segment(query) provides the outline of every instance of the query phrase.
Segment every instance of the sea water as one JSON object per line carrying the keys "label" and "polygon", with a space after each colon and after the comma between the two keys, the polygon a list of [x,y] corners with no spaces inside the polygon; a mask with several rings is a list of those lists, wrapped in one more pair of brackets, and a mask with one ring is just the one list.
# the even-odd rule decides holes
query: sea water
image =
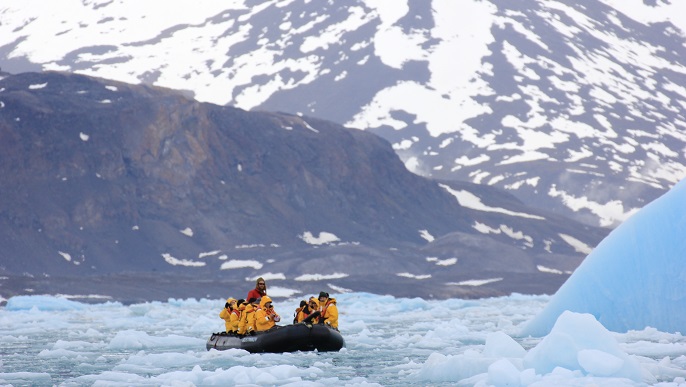
{"label": "sea water", "polygon": [[[347,346],[339,352],[319,353],[251,354],[243,350],[207,351],[204,344],[211,333],[221,331],[225,323],[218,316],[225,300],[174,300],[128,305],[113,302],[86,304],[48,296],[18,297],[9,300],[7,307],[0,308],[0,384],[85,386],[96,385],[173,385],[177,386],[210,385],[351,385],[489,385],[495,380],[513,378],[521,385],[544,385],[548,380],[634,386],[646,383],[619,377],[604,377],[577,370],[556,370],[548,375],[535,375],[534,370],[523,370],[521,356],[541,342],[541,338],[517,337],[521,327],[542,309],[550,297],[517,295],[490,299],[429,301],[420,299],[405,299],[361,293],[337,294],[341,331]],[[686,340],[679,333],[667,333],[648,328],[643,331],[611,334],[613,339],[639,366],[649,384],[679,385],[686,376]],[[284,324],[291,320],[300,299],[276,299],[274,305]],[[608,358],[586,352],[592,361]]]}

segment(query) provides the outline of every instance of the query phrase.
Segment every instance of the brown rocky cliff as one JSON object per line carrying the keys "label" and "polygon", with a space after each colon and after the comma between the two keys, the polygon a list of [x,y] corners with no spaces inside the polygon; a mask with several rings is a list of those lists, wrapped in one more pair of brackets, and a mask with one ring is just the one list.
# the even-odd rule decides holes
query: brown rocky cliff
{"label": "brown rocky cliff", "polygon": [[[456,201],[431,182],[407,172],[387,142],[369,133],[341,127],[330,122],[284,114],[245,111],[192,101],[173,91],[60,73],[26,73],[0,79],[0,151],[0,195],[0,227],[4,235],[3,268],[13,271],[29,270],[39,265],[49,271],[72,270],[74,265],[98,271],[167,269],[161,254],[193,259],[204,251],[229,250],[236,246],[255,244],[289,246],[303,245],[299,236],[308,231],[333,233],[343,241],[384,246],[422,242],[417,230],[430,229],[438,235],[469,227]],[[182,235],[180,230],[191,228],[193,236]],[[70,255],[71,261],[59,257],[62,252]]]}

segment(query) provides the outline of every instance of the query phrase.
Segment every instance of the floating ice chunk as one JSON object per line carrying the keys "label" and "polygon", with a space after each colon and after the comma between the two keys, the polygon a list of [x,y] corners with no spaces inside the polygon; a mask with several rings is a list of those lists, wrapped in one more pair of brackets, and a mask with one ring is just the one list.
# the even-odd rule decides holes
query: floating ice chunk
{"label": "floating ice chunk", "polygon": [[205,339],[175,335],[161,336],[151,336],[144,332],[133,330],[125,330],[118,332],[107,345],[108,349],[140,349],[159,348],[202,347],[205,343]]}
{"label": "floating ice chunk", "polygon": [[488,368],[488,383],[495,386],[520,386],[520,370],[507,359],[501,359],[491,364]]}
{"label": "floating ice chunk", "polygon": [[82,132],[80,132],[80,139],[85,142],[89,140],[89,135]]}
{"label": "floating ice chunk", "polygon": [[10,385],[53,385],[52,379],[49,373],[37,372],[12,372],[10,373],[0,373],[0,381],[4,386],[6,382]]}
{"label": "floating ice chunk", "polygon": [[85,305],[81,303],[61,298],[50,296],[34,295],[36,296],[16,296],[9,299],[5,308],[10,311],[25,310],[30,310],[34,308],[43,311],[72,310],[84,309]]}
{"label": "floating ice chunk", "polygon": [[480,374],[486,373],[493,359],[484,357],[474,351],[467,351],[463,354],[457,355],[444,355],[437,352],[432,353],[417,374],[417,378],[421,381],[432,382],[451,382],[460,381],[474,376]]}
{"label": "floating ice chunk", "polygon": [[484,356],[495,358],[499,357],[518,358],[523,358],[526,354],[526,350],[517,342],[505,333],[498,331],[489,334],[486,339],[485,347],[483,353]]}
{"label": "floating ice chunk", "polygon": [[588,349],[579,351],[578,356],[578,361],[582,368],[589,374],[599,376],[610,376],[618,372],[624,364],[624,361],[618,357],[602,351],[593,349]]}
{"label": "floating ice chunk", "polygon": [[88,354],[88,352],[81,352],[65,349],[55,349],[51,350],[45,349],[38,353],[37,357],[46,359],[49,358],[59,359],[63,358],[68,359],[72,359],[85,358]]}
{"label": "floating ice chunk", "polygon": [[[609,331],[604,327],[590,314],[582,314],[565,311],[558,319],[552,330],[536,347],[532,348],[524,358],[524,368],[534,368],[537,374],[546,374],[551,373],[557,368],[562,368],[573,371],[581,371],[586,373],[597,372],[602,376],[624,377],[639,382],[641,378],[640,366],[636,360],[620,349],[619,345]],[[590,362],[609,360],[611,364],[598,364],[594,367]]]}

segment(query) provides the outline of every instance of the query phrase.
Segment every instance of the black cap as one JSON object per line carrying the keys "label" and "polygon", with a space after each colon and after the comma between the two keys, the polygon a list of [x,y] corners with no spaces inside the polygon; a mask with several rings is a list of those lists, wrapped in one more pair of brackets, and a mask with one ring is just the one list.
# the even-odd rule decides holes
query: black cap
{"label": "black cap", "polygon": [[256,300],[256,298],[252,297],[248,299],[248,303],[251,304],[255,302]]}
{"label": "black cap", "polygon": [[321,297],[329,298],[329,294],[325,292],[322,291],[322,293],[321,291],[318,298],[323,298]]}
{"label": "black cap", "polygon": [[245,303],[245,300],[243,299],[239,299],[237,302],[237,306],[241,306],[240,305]]}
{"label": "black cap", "polygon": [[303,307],[307,305],[307,302],[305,300],[301,300],[299,305],[301,306],[299,307]]}

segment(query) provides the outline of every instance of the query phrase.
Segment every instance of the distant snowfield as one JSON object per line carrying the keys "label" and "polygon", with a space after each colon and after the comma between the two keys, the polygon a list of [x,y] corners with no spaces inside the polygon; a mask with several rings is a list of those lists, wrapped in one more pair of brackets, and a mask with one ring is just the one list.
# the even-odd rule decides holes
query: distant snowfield
{"label": "distant snowfield", "polygon": [[[180,0],[166,1],[162,10],[157,4],[131,1],[107,2],[4,0],[0,23],[0,47],[7,47],[9,58],[30,61],[47,70],[69,71],[136,84],[143,81],[174,89],[192,91],[198,101],[254,109],[281,91],[310,87],[318,80],[330,78],[340,84],[373,58],[395,72],[417,63],[429,71],[421,82],[401,76],[368,96],[343,124],[362,129],[389,127],[400,131],[409,125],[397,113],[413,117],[412,124],[424,125],[429,138],[442,138],[439,148],[414,139],[393,140],[408,169],[420,175],[465,170],[487,161],[503,167],[536,160],[573,162],[587,159],[588,165],[565,173],[594,176],[601,182],[604,174],[594,170],[597,165],[608,165],[621,180],[666,190],[686,175],[685,151],[668,147],[667,138],[684,139],[685,119],[665,120],[661,108],[683,113],[686,89],[672,78],[661,81],[653,74],[670,73],[678,77],[686,75],[686,67],[657,55],[666,50],[638,40],[620,39],[611,29],[628,30],[619,14],[607,14],[608,31],[598,27],[596,20],[562,1],[540,1],[534,12],[565,38],[563,47],[576,55],[565,55],[565,64],[556,61],[554,47],[549,47],[539,32],[526,24],[527,15],[491,1],[431,0],[430,10],[431,28],[421,29],[399,27],[411,8],[407,0],[394,1],[392,5],[376,0],[365,0],[345,5],[334,21],[329,13],[303,15],[295,12],[269,13],[281,17],[269,27],[258,28],[268,10],[287,9],[291,2],[265,1],[256,6],[246,0],[185,2]],[[509,190],[529,185],[575,212],[587,211],[599,218],[603,226],[615,225],[629,217],[640,205],[586,196],[561,186],[551,187],[531,176],[476,170],[467,177],[474,183],[500,185]],[[686,7],[683,1],[656,1],[653,7],[640,0],[601,0],[626,16],[642,24],[670,21],[679,28],[669,32],[684,36]],[[521,114],[500,116],[492,131],[470,127],[469,119],[493,115],[496,102],[519,101],[529,108]],[[493,73],[492,56],[502,57],[508,68],[514,68],[516,88],[501,95],[485,79],[504,75]],[[456,141],[472,148],[473,156],[457,154],[440,165],[429,165],[428,158]],[[513,30],[525,44],[540,48],[541,55],[531,56],[507,40],[497,46],[494,34]],[[603,49],[584,49],[575,37],[583,34],[592,37]],[[599,103],[592,111],[578,92],[588,89],[589,97]],[[655,122],[654,128],[632,128],[634,121]],[[315,102],[305,110],[297,113],[319,116]],[[495,141],[504,129],[512,133],[510,141]],[[362,59],[352,59],[355,52],[366,49],[371,54]],[[371,37],[360,38],[352,31],[371,30]],[[329,49],[343,42],[350,43],[343,52]],[[664,140],[644,141],[657,133]],[[647,155],[634,159],[630,156],[640,150]],[[308,243],[328,243],[311,236]],[[50,87],[35,83],[30,89]],[[535,83],[544,79],[550,88]],[[566,154],[558,156],[555,151],[562,148]],[[181,231],[192,238],[192,229]],[[628,134],[617,135],[621,126]],[[565,24],[560,15],[574,22]]]}
{"label": "distant snowfield", "polygon": [[602,2],[611,6],[633,19],[643,23],[656,23],[668,21],[677,26],[682,34],[686,35],[686,18],[682,17],[686,14],[686,3],[682,1],[655,1],[656,6],[647,6],[643,0],[599,0]]}

